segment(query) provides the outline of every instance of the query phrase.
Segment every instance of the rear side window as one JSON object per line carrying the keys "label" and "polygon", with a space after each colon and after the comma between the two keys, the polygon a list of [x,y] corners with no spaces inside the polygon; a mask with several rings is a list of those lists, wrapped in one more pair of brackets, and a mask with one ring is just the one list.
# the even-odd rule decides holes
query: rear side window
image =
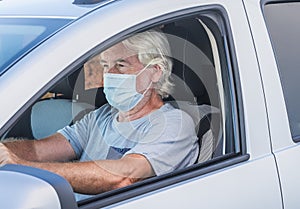
{"label": "rear side window", "polygon": [[284,3],[269,3],[264,6],[264,13],[266,22],[271,39],[273,47],[281,81],[290,124],[291,133],[294,140],[299,142],[300,138],[300,102],[299,91],[300,69],[300,61],[299,57],[300,51],[300,20],[300,2],[286,2]]}

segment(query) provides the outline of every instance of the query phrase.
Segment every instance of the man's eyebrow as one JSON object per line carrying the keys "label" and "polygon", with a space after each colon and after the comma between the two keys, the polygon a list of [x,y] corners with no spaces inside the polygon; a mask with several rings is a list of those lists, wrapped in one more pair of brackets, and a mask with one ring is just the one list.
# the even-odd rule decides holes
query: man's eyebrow
{"label": "man's eyebrow", "polygon": [[[126,60],[122,58],[121,58],[119,59],[118,59],[114,61],[115,63],[120,62],[130,63],[129,64],[131,63]],[[101,58],[100,63],[107,63],[107,61],[102,59]]]}
{"label": "man's eyebrow", "polygon": [[130,64],[131,63],[126,60],[122,58],[120,58],[115,61],[116,63],[119,62],[126,63]]}
{"label": "man's eyebrow", "polygon": [[99,62],[101,63],[99,64],[106,64],[108,62],[106,61],[101,59]]}

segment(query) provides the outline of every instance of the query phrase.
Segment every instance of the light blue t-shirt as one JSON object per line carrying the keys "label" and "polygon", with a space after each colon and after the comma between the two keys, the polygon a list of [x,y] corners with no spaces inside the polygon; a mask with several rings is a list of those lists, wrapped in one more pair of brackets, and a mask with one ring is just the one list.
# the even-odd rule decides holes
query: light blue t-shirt
{"label": "light blue t-shirt", "polygon": [[195,132],[195,126],[191,117],[186,113],[173,107],[167,103],[157,110],[139,119],[128,122],[117,122],[118,111],[107,104],[88,114],[72,126],[68,126],[58,131],[68,139],[74,150],[78,159],[84,161],[110,159],[120,159],[122,156],[133,153],[140,154],[146,157],[150,163],[156,175],[164,174],[194,164],[197,158],[198,149],[197,136]]}

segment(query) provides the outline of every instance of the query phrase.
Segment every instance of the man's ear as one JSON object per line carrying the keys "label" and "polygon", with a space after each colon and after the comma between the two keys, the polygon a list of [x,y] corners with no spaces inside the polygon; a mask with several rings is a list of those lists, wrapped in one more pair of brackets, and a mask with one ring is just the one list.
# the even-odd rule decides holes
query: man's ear
{"label": "man's ear", "polygon": [[155,64],[155,65],[152,66],[153,70],[152,81],[153,83],[157,83],[160,79],[162,75],[162,70],[160,65]]}

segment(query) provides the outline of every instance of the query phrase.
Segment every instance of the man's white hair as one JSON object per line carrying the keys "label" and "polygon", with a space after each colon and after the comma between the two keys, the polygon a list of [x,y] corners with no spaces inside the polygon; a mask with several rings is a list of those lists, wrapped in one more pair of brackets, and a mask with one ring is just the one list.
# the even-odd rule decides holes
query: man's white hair
{"label": "man's white hair", "polygon": [[155,88],[158,94],[163,98],[167,97],[171,94],[174,85],[171,81],[171,77],[172,65],[171,55],[169,43],[166,36],[161,32],[157,30],[149,30],[144,32],[138,33],[121,42],[125,45],[124,46],[133,51],[137,53],[139,61],[145,66],[149,64],[152,65],[158,65],[162,71],[162,75],[160,79],[156,84]]}

